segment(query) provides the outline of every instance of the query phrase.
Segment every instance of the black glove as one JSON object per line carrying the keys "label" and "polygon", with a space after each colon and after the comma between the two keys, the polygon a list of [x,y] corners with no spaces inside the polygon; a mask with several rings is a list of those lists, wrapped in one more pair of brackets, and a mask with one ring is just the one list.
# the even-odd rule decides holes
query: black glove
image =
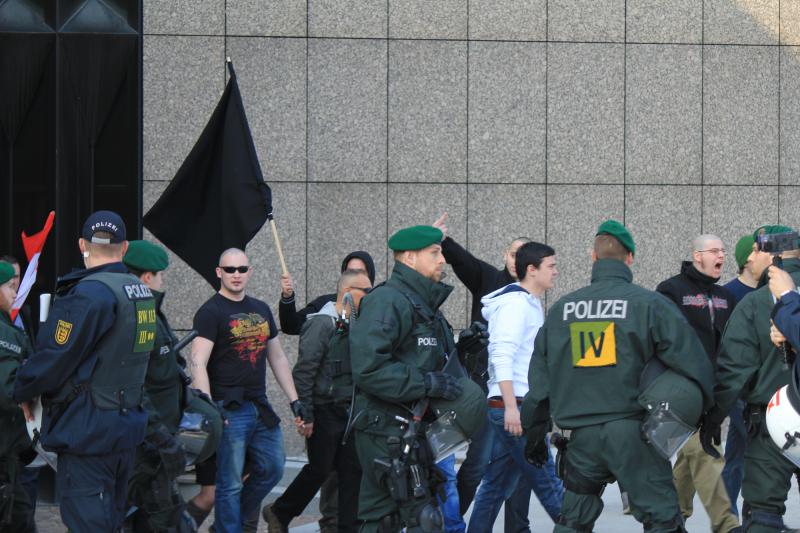
{"label": "black glove", "polygon": [[456,345],[459,354],[466,355],[470,355],[481,352],[489,344],[489,333],[486,325],[479,321],[474,321],[469,327],[461,331],[459,335],[459,339]]}
{"label": "black glove", "polygon": [[292,412],[295,417],[299,417],[301,420],[306,421],[305,412],[305,407],[301,401],[298,399],[290,402],[290,407]]}
{"label": "black glove", "polygon": [[428,372],[424,377],[424,381],[426,392],[426,396],[434,398],[443,398],[446,400],[454,400],[460,396],[462,392],[462,387],[456,378],[443,372]]}
{"label": "black glove", "polygon": [[543,467],[548,462],[549,456],[548,445],[545,437],[540,437],[538,438],[527,438],[524,453],[526,460],[531,464],[537,467]]}
{"label": "black glove", "polygon": [[155,431],[146,437],[143,444],[146,457],[156,464],[161,464],[166,472],[168,477],[172,479],[176,478],[184,472],[186,465],[186,459],[185,452],[182,446],[169,432],[164,429],[160,429]]}
{"label": "black glove", "polygon": [[711,456],[716,459],[721,457],[714,445],[720,445],[721,441],[721,426],[725,416],[719,409],[715,406],[704,415],[701,421],[700,434],[700,441],[704,451]]}

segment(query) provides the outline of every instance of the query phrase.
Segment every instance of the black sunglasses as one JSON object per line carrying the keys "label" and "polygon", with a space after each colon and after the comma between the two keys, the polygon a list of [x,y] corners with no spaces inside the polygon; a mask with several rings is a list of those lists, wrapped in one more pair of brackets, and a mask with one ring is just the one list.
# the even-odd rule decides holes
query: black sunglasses
{"label": "black sunglasses", "polygon": [[238,271],[238,272],[243,274],[248,272],[250,268],[249,266],[220,266],[219,268],[228,274],[232,274]]}

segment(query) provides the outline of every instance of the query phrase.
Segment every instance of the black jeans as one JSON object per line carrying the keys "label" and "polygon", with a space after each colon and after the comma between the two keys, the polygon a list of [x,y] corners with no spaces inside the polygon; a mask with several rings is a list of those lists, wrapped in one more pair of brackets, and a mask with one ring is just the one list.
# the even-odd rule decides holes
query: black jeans
{"label": "black jeans", "polygon": [[308,462],[280,497],[272,504],[272,510],[285,526],[295,517],[301,514],[325,481],[331,471],[336,470],[338,477],[338,532],[356,533],[358,529],[358,500],[361,470],[352,433],[343,447],[341,443],[347,420],[347,409],[327,404],[318,404],[313,407],[315,416],[313,432],[307,441]]}

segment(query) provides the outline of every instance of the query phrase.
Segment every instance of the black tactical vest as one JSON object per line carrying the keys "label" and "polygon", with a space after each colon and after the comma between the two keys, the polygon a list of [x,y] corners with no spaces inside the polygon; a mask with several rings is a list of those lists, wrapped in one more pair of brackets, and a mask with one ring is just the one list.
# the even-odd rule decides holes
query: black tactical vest
{"label": "black tactical vest", "polygon": [[82,390],[88,390],[96,407],[105,410],[122,410],[140,405],[150,352],[154,345],[157,327],[155,300],[149,288],[133,275],[116,273],[100,272],[83,279],[101,282],[112,291],[117,301],[115,322],[94,348],[97,361],[88,382],[73,385],[62,390],[55,399],[56,403],[69,402]]}

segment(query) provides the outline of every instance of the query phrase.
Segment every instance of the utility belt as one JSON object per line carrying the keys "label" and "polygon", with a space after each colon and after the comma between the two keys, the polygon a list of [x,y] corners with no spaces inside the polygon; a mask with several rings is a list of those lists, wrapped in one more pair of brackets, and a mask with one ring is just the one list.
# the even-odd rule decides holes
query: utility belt
{"label": "utility belt", "polygon": [[743,413],[744,422],[747,430],[748,436],[753,437],[760,435],[769,435],[766,423],[766,405],[762,404],[754,404],[748,403]]}
{"label": "utility belt", "polygon": [[230,411],[236,411],[241,408],[245,402],[252,402],[259,414],[259,416],[266,427],[270,429],[277,427],[280,423],[280,419],[273,409],[264,393],[250,391],[242,387],[231,387],[217,386],[212,388],[212,394],[215,399],[220,399],[223,408]]}

